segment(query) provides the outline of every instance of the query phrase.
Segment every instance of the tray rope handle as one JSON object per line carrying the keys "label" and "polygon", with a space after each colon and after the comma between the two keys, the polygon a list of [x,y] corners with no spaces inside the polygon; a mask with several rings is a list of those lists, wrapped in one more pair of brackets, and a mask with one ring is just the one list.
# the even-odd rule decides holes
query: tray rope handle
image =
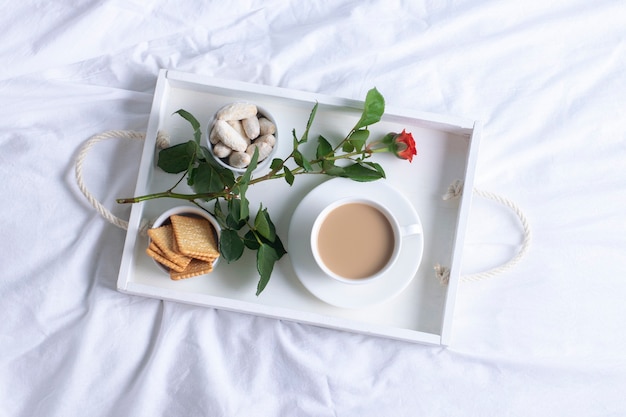
{"label": "tray rope handle", "polygon": [[[460,281],[465,282],[478,281],[496,276],[509,270],[518,264],[527,253],[530,247],[532,236],[532,232],[525,214],[519,206],[511,200],[498,194],[474,188],[473,193],[481,197],[498,203],[512,210],[517,216],[523,229],[523,240],[519,250],[515,256],[505,263],[497,267],[481,272],[461,276]],[[447,191],[442,197],[443,200],[449,200],[458,199],[461,195],[463,191],[463,182],[457,179],[449,186]],[[442,285],[447,285],[450,277],[450,269],[437,263],[434,267],[436,275]]]}
{"label": "tray rope handle", "polygon": [[[81,147],[75,159],[75,177],[78,187],[87,200],[98,213],[105,219],[112,224],[122,229],[127,230],[128,226],[128,222],[118,217],[113,214],[99,202],[97,198],[87,189],[83,177],[82,170],[84,162],[88,153],[92,147],[103,140],[114,139],[144,140],[146,136],[145,133],[127,130],[109,130],[93,136],[86,141]],[[160,149],[168,147],[170,142],[169,137],[166,133],[159,131],[157,135],[156,146]]]}

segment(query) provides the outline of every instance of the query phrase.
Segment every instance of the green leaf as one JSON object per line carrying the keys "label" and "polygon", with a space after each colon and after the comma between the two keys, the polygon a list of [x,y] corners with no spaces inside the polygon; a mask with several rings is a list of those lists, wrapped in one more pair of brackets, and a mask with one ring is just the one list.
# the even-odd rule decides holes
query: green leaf
{"label": "green leaf", "polygon": [[353,131],[353,132],[349,137],[348,142],[353,145],[357,152],[361,152],[370,134],[369,130],[363,129]]}
{"label": "green leaf", "polygon": [[240,198],[239,220],[243,222],[246,221],[249,217],[249,202],[246,196],[242,195]]}
{"label": "green leaf", "polygon": [[381,176],[381,178],[386,178],[386,176],[385,172],[383,168],[380,164],[373,162],[365,161],[367,162],[362,162],[363,164],[371,167],[377,171]]}
{"label": "green leaf", "polygon": [[295,177],[291,170],[286,166],[283,167],[286,182],[291,186],[294,183]]}
{"label": "green leaf", "polygon": [[366,164],[360,163],[356,163],[343,168],[343,176],[359,182],[367,182],[374,181],[380,179],[384,177],[384,172],[382,173],[377,169],[373,169]]}
{"label": "green leaf", "polygon": [[271,276],[275,262],[279,259],[278,255],[273,247],[272,247],[267,244],[261,244],[257,252],[257,269],[260,275],[260,279],[257,286],[256,296],[260,295],[267,285]]}
{"label": "green leaf", "polygon": [[190,171],[188,184],[191,185],[196,193],[215,193],[223,190],[225,186],[223,178],[215,168],[205,161],[198,164],[199,165]]}
{"label": "green leaf", "polygon": [[353,130],[357,130],[363,127],[368,126],[377,122],[379,122],[384,112],[385,104],[384,97],[380,94],[376,88],[373,88],[367,93],[363,111],[360,119],[355,126]]}
{"label": "green leaf", "polygon": [[[242,200],[235,198],[233,198],[228,201],[228,213],[226,217],[226,221],[227,227],[237,230],[239,230],[245,225],[247,220],[247,216],[243,218],[239,217],[242,215]],[[246,202],[247,205],[247,199]]]}
{"label": "green leaf", "polygon": [[239,184],[238,185],[241,194],[245,194],[254,170],[256,169],[258,160],[258,147],[254,147],[254,152],[251,158],[251,160],[244,173],[238,180]]}
{"label": "green leaf", "polygon": [[318,145],[316,151],[316,158],[321,159],[323,159],[330,156],[333,156],[333,150],[332,146],[324,137],[320,135],[318,139]]}
{"label": "green leaf", "polygon": [[293,150],[293,157],[296,164],[301,167],[307,172],[309,172],[313,170],[313,169],[310,163],[302,154],[302,153],[297,150]]}
{"label": "green leaf", "polygon": [[260,209],[257,213],[254,224],[254,229],[262,236],[270,241],[274,241],[276,235],[274,226],[270,219],[269,215],[266,208],[264,209]]}
{"label": "green leaf", "polygon": [[221,256],[229,263],[238,260],[242,255],[245,248],[244,242],[235,230],[229,229],[222,229],[219,241],[219,248]]}
{"label": "green leaf", "polygon": [[323,161],[322,162],[322,171],[326,174],[331,176],[340,177],[345,177],[344,171],[343,167],[336,166],[333,161],[325,160]]}
{"label": "green leaf", "polygon": [[306,128],[301,138],[298,143],[304,143],[308,141],[308,135],[316,114],[318,107],[318,103],[316,102],[309,116],[309,118],[306,125]]}
{"label": "green leaf", "polygon": [[200,124],[196,118],[190,113],[183,109],[180,109],[173,114],[178,114],[190,123],[194,130],[194,138],[195,142],[199,145],[201,136]]}
{"label": "green leaf", "polygon": [[313,168],[310,163],[307,159],[303,159],[302,164],[302,166],[306,172],[310,172],[313,171]]}
{"label": "green leaf", "polygon": [[248,230],[245,235],[243,239],[246,247],[252,250],[256,250],[260,247],[261,243],[268,245],[274,249],[277,255],[279,260],[283,255],[287,253],[282,242],[276,233],[274,240],[270,241],[262,236],[256,233],[252,230]]}
{"label": "green leaf", "polygon": [[215,175],[219,177],[224,186],[231,188],[235,183],[235,179],[233,171],[218,164],[205,146],[200,148],[205,157],[201,163],[205,163],[209,165],[212,169]]}
{"label": "green leaf", "polygon": [[240,180],[240,182],[247,185],[249,182],[252,176],[252,172],[256,169],[259,155],[258,147],[254,147],[254,152],[251,159],[250,163],[246,169]]}
{"label": "green leaf", "polygon": [[220,227],[225,228],[227,227],[226,222],[226,217],[222,210],[222,206],[220,201],[221,200],[217,199],[215,201],[213,214],[215,218],[220,226]]}
{"label": "green leaf", "polygon": [[284,162],[282,159],[278,158],[274,158],[271,163],[270,168],[273,170],[277,170],[281,168],[283,166]]}
{"label": "green leaf", "polygon": [[257,250],[260,246],[260,244],[253,230],[248,230],[244,236],[243,240],[246,247],[252,250]]}
{"label": "green leaf", "polygon": [[[238,219],[241,220],[247,219],[249,215],[249,202],[246,196],[246,194],[252,174],[252,171],[256,168],[257,164],[258,156],[258,149],[256,146],[250,163],[243,175],[239,178],[239,182],[237,186],[238,193],[240,197],[240,210]],[[234,218],[238,214],[231,212]]]}
{"label": "green leaf", "polygon": [[305,160],[301,152],[297,150],[294,150],[292,154],[295,162],[297,165],[302,167],[303,165],[304,160]]}
{"label": "green leaf", "polygon": [[214,158],[211,154],[207,147],[203,146],[200,146],[200,155],[198,155],[198,159],[200,160],[209,161],[214,160]]}
{"label": "green leaf", "polygon": [[349,153],[354,151],[355,149],[354,145],[349,141],[345,141],[342,147],[342,151],[346,153]]}
{"label": "green leaf", "polygon": [[279,236],[277,234],[273,242],[269,242],[268,244],[273,247],[277,254],[279,260],[284,254],[288,253],[287,252]]}
{"label": "green leaf", "polygon": [[167,148],[160,151],[158,157],[157,165],[166,172],[171,173],[179,173],[188,169],[195,159],[197,146],[192,140],[184,143],[178,144]]}
{"label": "green leaf", "polygon": [[293,151],[293,157],[296,164],[301,167],[307,172],[308,172],[312,171],[312,167],[310,163],[307,159],[305,159],[301,152],[296,149],[296,150]]}

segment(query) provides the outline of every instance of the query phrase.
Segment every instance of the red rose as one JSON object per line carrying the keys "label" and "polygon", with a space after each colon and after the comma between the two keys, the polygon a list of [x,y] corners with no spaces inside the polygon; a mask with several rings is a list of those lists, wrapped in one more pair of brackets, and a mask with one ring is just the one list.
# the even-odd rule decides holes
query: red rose
{"label": "red rose", "polygon": [[386,135],[380,140],[371,143],[366,146],[366,152],[373,153],[390,152],[397,156],[398,158],[412,161],[413,156],[417,155],[415,142],[411,133],[407,133],[405,129],[400,133],[391,132]]}
{"label": "red rose", "polygon": [[412,162],[412,158],[417,154],[415,143],[411,133],[407,133],[404,129],[401,133],[396,135],[393,140],[393,150],[395,155],[400,158],[409,160],[409,162]]}

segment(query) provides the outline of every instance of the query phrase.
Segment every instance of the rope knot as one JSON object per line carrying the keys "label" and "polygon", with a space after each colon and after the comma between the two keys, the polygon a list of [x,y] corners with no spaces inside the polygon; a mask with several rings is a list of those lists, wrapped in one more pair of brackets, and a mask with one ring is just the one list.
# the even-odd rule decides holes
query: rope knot
{"label": "rope knot", "polygon": [[439,264],[435,264],[434,268],[436,276],[439,281],[441,285],[448,285],[450,277],[450,269],[447,267],[443,266]]}
{"label": "rope knot", "polygon": [[449,186],[446,193],[442,196],[442,199],[446,201],[452,199],[456,199],[460,197],[463,191],[463,183],[462,181],[457,179],[451,184]]}
{"label": "rope knot", "polygon": [[170,145],[170,137],[168,133],[163,131],[159,130],[157,134],[156,143],[157,148],[160,149],[165,149],[169,147]]}

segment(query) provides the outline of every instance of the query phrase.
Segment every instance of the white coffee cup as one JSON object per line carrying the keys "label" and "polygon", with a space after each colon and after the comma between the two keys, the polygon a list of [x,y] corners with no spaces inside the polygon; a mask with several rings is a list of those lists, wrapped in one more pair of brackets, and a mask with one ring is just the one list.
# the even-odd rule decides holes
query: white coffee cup
{"label": "white coffee cup", "polygon": [[317,264],[324,273],[335,280],[349,284],[364,284],[380,278],[396,264],[404,239],[423,232],[421,224],[400,225],[393,213],[381,203],[365,198],[348,197],[334,202],[320,212],[314,222],[311,235],[311,245],[313,256]]}

